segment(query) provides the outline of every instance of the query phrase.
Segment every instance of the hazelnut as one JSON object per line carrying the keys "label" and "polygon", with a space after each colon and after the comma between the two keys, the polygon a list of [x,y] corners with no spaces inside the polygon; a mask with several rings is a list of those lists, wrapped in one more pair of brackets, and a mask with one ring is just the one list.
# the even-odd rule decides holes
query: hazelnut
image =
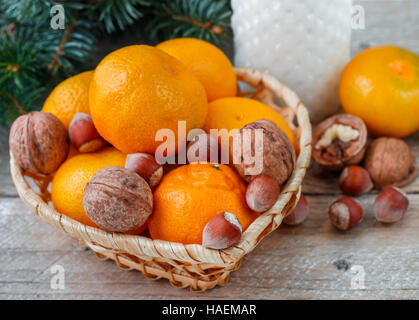
{"label": "hazelnut", "polygon": [[345,114],[339,114],[326,119],[313,130],[313,150],[312,154],[315,161],[328,170],[337,171],[341,170],[344,166],[352,164],[357,164],[362,161],[365,153],[368,133],[366,126],[362,120],[356,116]]}
{"label": "hazelnut", "polygon": [[395,138],[381,137],[372,142],[368,149],[365,161],[365,167],[368,171],[374,183],[376,189],[381,189],[389,185],[400,187],[405,185],[412,181],[417,176],[417,167],[415,158],[414,158],[408,145],[403,140]]}
{"label": "hazelnut", "polygon": [[163,168],[155,159],[152,155],[145,153],[137,153],[133,154],[128,154],[126,158],[125,168],[136,173],[144,179],[150,186],[152,188],[156,187],[160,182],[162,178],[163,174]]}
{"label": "hazelnut", "polygon": [[369,192],[373,188],[373,184],[369,175],[368,171],[362,167],[355,165],[349,165],[343,170],[340,176],[339,182],[341,190],[346,194],[354,196],[358,196],[365,193]]}
{"label": "hazelnut", "polygon": [[47,175],[56,171],[61,164],[66,158],[69,150],[69,146],[67,140],[67,133],[65,128],[58,118],[50,113],[34,111],[19,117],[15,120],[10,130],[9,142],[11,151],[15,159],[21,168],[33,174]]}
{"label": "hazelnut", "polygon": [[284,184],[293,173],[295,166],[295,151],[286,134],[273,122],[269,120],[263,119],[246,125],[238,132],[233,137],[233,142],[230,147],[230,151],[233,161],[233,165],[237,172],[245,181],[250,182],[256,175],[263,174],[268,175],[275,179],[279,185]]}
{"label": "hazelnut", "polygon": [[187,145],[187,158],[189,163],[200,162],[219,163],[218,158],[219,158],[218,151],[218,142],[217,138],[209,134],[201,133],[203,134],[196,135],[191,142]]}
{"label": "hazelnut", "polygon": [[332,204],[329,209],[329,217],[333,225],[337,228],[341,230],[348,230],[352,228],[358,224],[362,219],[364,214],[363,209],[359,202],[351,198],[347,197],[343,197]]}
{"label": "hazelnut", "polygon": [[409,201],[407,197],[407,194],[397,187],[391,186],[384,188],[375,200],[373,207],[374,214],[377,220],[384,223],[393,223],[399,221],[404,215],[407,210],[409,205]]}
{"label": "hazelnut", "polygon": [[246,194],[246,202],[250,209],[257,212],[264,212],[270,209],[277,201],[281,191],[281,189],[276,180],[268,175],[263,174],[256,177],[251,181],[247,187]]}
{"label": "hazelnut", "polygon": [[95,152],[102,148],[106,143],[102,137],[100,136],[93,123],[93,121],[90,115],[84,113],[78,112],[73,118],[69,126],[69,134],[70,140],[73,145],[79,152],[84,153]]}
{"label": "hazelnut", "polygon": [[90,181],[87,184],[84,190],[83,203],[83,207],[89,217],[100,227],[108,231],[117,232],[128,232],[139,228],[145,224],[153,209],[153,198],[151,190],[149,186],[144,179],[137,174],[125,168],[119,167],[105,167],[94,174]]}
{"label": "hazelnut", "polygon": [[302,193],[293,212],[284,219],[283,222],[288,225],[294,226],[295,225],[301,224],[307,217],[309,213],[309,206],[305,196]]}
{"label": "hazelnut", "polygon": [[242,227],[239,221],[235,215],[231,213],[227,212],[223,212],[212,218],[206,225],[203,231],[202,240],[202,245],[207,248],[214,249],[225,249],[239,242],[241,238],[242,231]]}

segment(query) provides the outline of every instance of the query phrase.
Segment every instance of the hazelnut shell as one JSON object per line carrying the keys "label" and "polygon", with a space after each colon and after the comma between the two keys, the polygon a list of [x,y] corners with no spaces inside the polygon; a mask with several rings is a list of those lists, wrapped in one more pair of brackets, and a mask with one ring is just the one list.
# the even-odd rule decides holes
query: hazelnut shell
{"label": "hazelnut shell", "polygon": [[155,159],[152,155],[145,153],[136,153],[134,154],[128,154],[126,158],[125,168],[136,173],[144,179],[149,184],[151,188],[155,188],[160,182],[163,176],[163,168]]}
{"label": "hazelnut shell", "polygon": [[88,153],[97,151],[107,144],[102,138],[101,138],[94,125],[92,119],[90,115],[84,113],[78,112],[73,118],[69,126],[69,137],[71,142],[76,149],[81,153]]}
{"label": "hazelnut shell", "polygon": [[308,202],[306,198],[303,194],[301,194],[296,206],[294,210],[291,214],[284,218],[283,222],[288,225],[292,226],[300,224],[305,221],[310,211],[310,208]]}
{"label": "hazelnut shell", "polygon": [[246,191],[246,200],[248,207],[254,211],[259,212],[264,212],[272,208],[277,201],[281,191],[281,188],[278,184],[275,179],[267,175],[262,174],[253,179],[248,185]]}
{"label": "hazelnut shell", "polygon": [[242,233],[242,227],[239,221],[235,215],[231,213],[227,212],[222,213],[217,215],[210,220],[206,225],[203,231],[202,238],[202,245],[207,248],[214,249],[225,249],[234,245],[240,241]]}
{"label": "hazelnut shell", "polygon": [[373,211],[377,220],[384,223],[393,223],[399,221],[405,214],[409,206],[409,201],[406,193],[400,189],[393,186],[385,187],[376,198],[374,202]]}
{"label": "hazelnut shell", "polygon": [[108,231],[117,232],[127,232],[137,229],[145,224],[153,209],[153,198],[151,189],[145,180],[137,174],[125,168],[119,167],[107,167],[96,172],[86,186],[84,191],[83,202],[84,209],[89,217],[100,227]]}
{"label": "hazelnut shell", "polygon": [[375,188],[381,189],[387,186],[392,186],[401,187],[411,182],[417,176],[417,166],[415,158],[412,154],[409,146],[403,140],[395,138],[382,137],[374,140],[369,146],[365,160],[365,167],[374,183]]}
{"label": "hazelnut shell", "polygon": [[[245,181],[250,182],[257,175],[250,175],[246,174],[246,169],[252,168],[255,164],[245,164],[246,158],[251,159],[255,153],[255,134],[250,134],[251,141],[245,141],[249,136],[242,133],[247,129],[254,130],[263,129],[263,143],[262,148],[263,157],[262,172],[257,173],[270,176],[276,180],[279,185],[284,184],[292,174],[295,167],[295,160],[296,158],[295,151],[287,136],[273,121],[262,119],[246,125],[238,132],[234,136],[230,149],[230,153],[233,160],[241,156],[242,161],[238,164],[233,164],[236,171]],[[241,143],[241,148],[235,147],[234,139],[240,139]],[[251,146],[251,148],[243,148],[246,144]],[[247,155],[246,149],[252,153]]]}
{"label": "hazelnut shell", "polygon": [[[333,171],[338,171],[348,165],[360,163],[365,155],[368,133],[365,123],[359,118],[355,116],[347,114],[339,114],[328,118],[317,125],[313,132],[313,147],[312,155],[316,162],[326,169]],[[316,145],[328,128],[329,128],[336,124],[339,124],[351,127],[359,132],[358,139],[344,143],[341,141],[333,145],[337,148],[328,149],[333,153],[327,152],[325,147],[316,147]]]}
{"label": "hazelnut shell", "polygon": [[346,194],[353,196],[359,196],[370,191],[374,186],[372,181],[367,170],[360,166],[354,165],[350,165],[345,167],[340,176],[339,181],[340,189]]}
{"label": "hazelnut shell", "polygon": [[10,130],[9,143],[12,154],[19,165],[22,169],[34,174],[48,175],[56,171],[61,164],[66,158],[69,150],[69,146],[67,136],[67,131],[64,126],[57,117],[50,113],[35,111],[19,117],[15,120]]}
{"label": "hazelnut shell", "polygon": [[344,198],[339,199],[332,204],[329,209],[329,216],[330,220],[335,227],[343,231],[348,230],[358,225],[360,221],[362,221],[364,214],[363,208],[359,202],[351,198],[347,197],[342,197]]}

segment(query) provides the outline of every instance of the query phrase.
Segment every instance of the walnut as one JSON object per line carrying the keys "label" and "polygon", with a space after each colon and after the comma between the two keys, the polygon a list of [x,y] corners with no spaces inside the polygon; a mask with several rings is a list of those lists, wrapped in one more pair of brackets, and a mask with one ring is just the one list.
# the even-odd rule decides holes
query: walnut
{"label": "walnut", "polygon": [[371,177],[377,189],[381,189],[387,186],[393,186],[400,187],[409,183],[417,176],[417,167],[415,158],[414,158],[408,145],[403,140],[394,138],[381,137],[372,142],[368,149],[365,161],[365,166]]}
{"label": "walnut", "polygon": [[53,173],[61,164],[66,159],[69,149],[67,135],[67,131],[64,126],[57,117],[49,113],[35,111],[19,117],[15,120],[10,130],[9,143],[11,151],[15,159],[21,168],[33,174],[42,175],[47,175]]}
{"label": "walnut", "polygon": [[[233,142],[230,149],[230,152],[233,159],[233,165],[237,172],[245,181],[249,182],[258,175],[265,174],[273,178],[281,185],[286,182],[293,172],[295,167],[295,160],[296,158],[294,149],[285,133],[273,122],[269,120],[263,119],[246,125],[238,132],[233,137]],[[259,129],[264,142],[259,144],[257,139],[258,135],[257,131]],[[257,156],[261,155],[263,159]]]}
{"label": "walnut", "polygon": [[340,114],[331,117],[320,123],[313,131],[313,150],[312,154],[314,159],[322,166],[329,170],[336,171],[340,170],[345,166],[353,164],[357,164],[362,161],[365,153],[368,133],[364,122],[359,118],[355,116],[346,114]]}
{"label": "walnut", "polygon": [[100,227],[108,231],[117,232],[126,232],[134,230],[144,225],[152,212],[153,206],[153,198],[151,189],[145,180],[136,173],[122,167],[114,167],[110,166],[102,169],[95,173],[85,187],[83,199],[83,207],[89,217]]}

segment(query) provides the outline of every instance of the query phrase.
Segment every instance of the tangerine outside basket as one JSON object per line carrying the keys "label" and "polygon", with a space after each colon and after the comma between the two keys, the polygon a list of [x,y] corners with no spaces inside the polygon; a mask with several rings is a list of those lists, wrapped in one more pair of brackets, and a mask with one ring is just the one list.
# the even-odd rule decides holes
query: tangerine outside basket
{"label": "tangerine outside basket", "polygon": [[[99,259],[113,259],[119,267],[126,270],[135,269],[141,271],[146,278],[153,279],[167,278],[173,286],[181,288],[189,287],[194,291],[202,291],[226,284],[232,271],[237,270],[243,257],[254,249],[262,239],[277,228],[285,217],[292,212],[300,196],[302,182],[310,160],[311,152],[311,126],[307,111],[295,93],[273,77],[256,70],[245,68],[237,68],[236,73],[239,81],[250,85],[251,90],[247,92],[239,91],[239,95],[260,100],[279,113],[284,117],[295,134],[299,149],[295,170],[287,182],[276,203],[269,211],[262,214],[246,229],[239,244],[224,250],[207,249],[197,244],[182,245],[184,244],[151,239],[146,237],[107,232],[99,229],[87,226],[55,211],[50,202],[50,195],[47,188],[53,176],[43,177],[34,177],[22,171],[15,161],[12,154],[10,158],[11,175],[19,195],[25,204],[43,220],[68,234],[79,241],[83,245],[91,248]],[[25,177],[32,178],[39,188],[37,192],[30,187]]]}

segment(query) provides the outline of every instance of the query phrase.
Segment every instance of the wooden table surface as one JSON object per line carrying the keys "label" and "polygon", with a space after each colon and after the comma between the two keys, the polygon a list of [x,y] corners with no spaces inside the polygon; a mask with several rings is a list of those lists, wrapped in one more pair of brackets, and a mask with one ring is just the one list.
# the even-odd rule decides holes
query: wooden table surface
{"label": "wooden table surface", "polygon": [[[357,228],[345,233],[340,232],[330,225],[326,209],[339,195],[336,176],[326,174],[314,165],[310,168],[303,188],[311,207],[311,214],[303,225],[295,227],[282,226],[261,242],[255,250],[244,258],[241,268],[232,274],[228,284],[203,293],[196,293],[171,287],[167,280],[149,281],[136,271],[121,271],[112,261],[100,262],[91,252],[81,247],[69,237],[43,222],[26,208],[19,198],[9,175],[7,131],[1,128],[0,137],[0,271],[0,299],[231,299],[295,299],[299,298],[316,299],[398,298],[419,299],[419,178],[404,189],[409,193],[410,208],[403,220],[390,226],[377,223],[370,209],[376,194],[364,196],[359,199],[367,209],[365,219]],[[404,46],[419,53],[419,1],[355,1],[364,7],[366,14],[366,30],[354,31],[352,47],[353,54],[368,46],[391,43]],[[65,289],[51,289],[52,266],[61,265],[65,271]],[[419,159],[419,133],[407,139],[417,159]],[[350,284],[363,275],[365,280],[363,289]],[[110,43],[103,45],[110,47],[119,45]]]}

